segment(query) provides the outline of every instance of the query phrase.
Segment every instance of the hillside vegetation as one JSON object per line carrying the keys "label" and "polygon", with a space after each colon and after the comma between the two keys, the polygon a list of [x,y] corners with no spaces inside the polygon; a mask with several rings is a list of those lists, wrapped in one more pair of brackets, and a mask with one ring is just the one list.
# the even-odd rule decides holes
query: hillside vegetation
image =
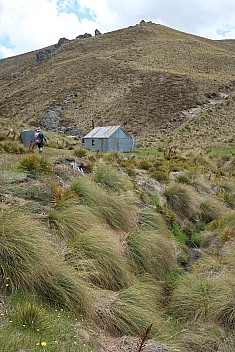
{"label": "hillside vegetation", "polygon": [[[197,154],[164,153],[158,150],[148,151],[138,151],[134,154],[108,153],[91,153],[78,147],[77,143],[65,136],[64,146],[53,147],[56,134],[52,133],[42,156],[23,148],[16,138],[2,134],[0,161],[1,165],[0,256],[1,288],[0,293],[0,330],[1,340],[0,351],[84,351],[88,352],[142,351],[141,343],[149,352],[160,351],[191,352],[206,351],[234,351],[234,237],[235,221],[234,145],[211,148]],[[82,160],[85,165],[85,175],[81,175],[74,165]]]}
{"label": "hillside vegetation", "polygon": [[[182,111],[200,106],[215,97],[222,99],[221,93],[228,94],[234,90],[234,66],[235,46],[226,41],[214,41],[177,31],[161,25],[150,23],[143,23],[138,25],[86,39],[75,39],[58,47],[54,55],[43,61],[36,61],[36,51],[1,60],[0,65],[1,97],[0,116],[3,120],[35,126],[41,123],[45,127],[54,131],[74,126],[86,133],[91,129],[91,121],[94,120],[96,125],[106,125],[121,124],[135,137],[140,145],[147,141],[152,144],[164,137],[189,119]],[[226,116],[226,123],[234,126],[233,99],[231,99],[231,110]],[[55,120],[48,122],[45,116],[49,111],[56,111]],[[214,131],[219,137],[226,138],[226,131],[221,129]],[[214,122],[207,118],[208,129],[213,130]],[[18,71],[20,76],[13,77]],[[222,121],[224,115],[220,115]]]}
{"label": "hillside vegetation", "polygon": [[[142,24],[84,40],[76,39],[56,48],[55,54],[40,62],[36,60],[37,51],[0,61],[0,248],[0,352],[231,352],[235,351],[234,313],[235,297],[235,207],[234,88],[233,71],[235,50],[234,41],[212,41],[150,23]],[[82,148],[80,139],[71,135],[76,128],[88,133],[92,119],[96,125],[121,124],[137,138],[137,150],[133,153],[94,153]],[[33,128],[39,125],[43,126],[48,140],[40,156],[37,149],[25,148],[20,140],[20,130]],[[80,172],[78,165],[84,163],[84,174]]]}

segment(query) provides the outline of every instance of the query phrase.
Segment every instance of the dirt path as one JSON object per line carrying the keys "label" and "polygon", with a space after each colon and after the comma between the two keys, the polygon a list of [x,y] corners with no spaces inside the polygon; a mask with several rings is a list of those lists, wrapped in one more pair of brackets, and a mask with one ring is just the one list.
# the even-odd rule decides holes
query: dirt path
{"label": "dirt path", "polygon": [[221,103],[228,95],[229,94],[221,93],[220,93],[218,97],[210,99],[209,100],[207,103],[197,106],[197,107],[185,110],[182,111],[182,113],[187,119],[186,121],[179,126],[177,127],[180,128],[186,124],[195,117],[199,114],[204,112],[208,110],[214,105]]}

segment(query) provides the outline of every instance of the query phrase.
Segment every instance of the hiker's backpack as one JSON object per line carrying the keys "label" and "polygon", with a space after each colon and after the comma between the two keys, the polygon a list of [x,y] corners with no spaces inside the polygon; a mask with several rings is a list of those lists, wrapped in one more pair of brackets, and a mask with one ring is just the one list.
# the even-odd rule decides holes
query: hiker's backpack
{"label": "hiker's backpack", "polygon": [[34,141],[37,145],[38,144],[42,142],[42,138],[41,137],[40,132],[36,132],[34,136]]}

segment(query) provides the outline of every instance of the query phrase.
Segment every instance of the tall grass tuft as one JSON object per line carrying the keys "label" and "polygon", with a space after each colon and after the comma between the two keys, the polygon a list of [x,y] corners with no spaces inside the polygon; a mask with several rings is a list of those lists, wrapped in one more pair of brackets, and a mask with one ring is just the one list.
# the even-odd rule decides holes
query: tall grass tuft
{"label": "tall grass tuft", "polygon": [[211,198],[204,198],[200,203],[200,218],[203,222],[208,223],[219,218],[222,215],[223,211],[222,205],[217,201],[216,201]]}
{"label": "tall grass tuft", "polygon": [[191,274],[178,282],[178,286],[173,291],[170,304],[170,308],[171,314],[175,317],[180,320],[191,321],[206,321],[212,319],[212,303],[215,299],[219,292],[219,288],[217,284],[211,278],[201,275]]}
{"label": "tall grass tuft", "polygon": [[179,219],[180,220],[184,222],[186,221],[193,220],[196,215],[197,215],[199,206],[198,202],[197,197],[194,193],[188,186],[175,183],[168,187],[163,193],[166,199],[166,203],[167,207],[168,208],[174,212],[175,212]]}
{"label": "tall grass tuft", "polygon": [[74,266],[82,277],[92,283],[92,284],[101,288],[115,291],[128,286],[132,280],[126,260],[121,253],[121,249],[118,250],[119,245],[116,239],[105,230],[101,228],[97,227],[96,228],[85,233],[79,235],[75,237],[69,248],[66,252],[65,257],[68,262]]}
{"label": "tall grass tuft", "polygon": [[91,228],[96,224],[99,224],[99,220],[96,216],[94,212],[86,205],[78,204],[73,199],[69,199],[62,202],[59,202],[57,206],[49,212],[49,221],[50,225],[53,230],[54,234],[66,240],[69,240],[73,238],[78,234],[82,234],[85,231]]}
{"label": "tall grass tuft", "polygon": [[157,213],[154,209],[145,207],[140,209],[138,223],[140,231],[155,231],[161,233],[166,234],[170,233],[165,222],[161,214]]}
{"label": "tall grass tuft", "polygon": [[234,284],[235,276],[235,272],[219,277],[217,283],[219,289],[217,295],[212,303],[212,310],[213,315],[217,321],[225,327],[230,329],[234,329],[235,319],[235,282]]}
{"label": "tall grass tuft", "polygon": [[113,228],[119,230],[119,229],[127,231],[133,227],[135,221],[136,207],[135,208],[133,197],[129,195],[125,194],[118,195],[114,194],[108,193],[103,189],[90,180],[83,178],[78,178],[73,181],[71,185],[71,189],[77,193],[81,201],[84,204],[88,206]]}
{"label": "tall grass tuft", "polygon": [[151,324],[153,324],[151,331],[151,336],[161,336],[169,334],[169,327],[164,319],[162,315],[162,305],[161,288],[153,283],[145,282],[147,283],[141,282],[119,292],[119,294],[105,297],[103,303],[100,299],[96,312],[96,321],[99,326],[110,333],[115,336],[128,335],[142,335]]}
{"label": "tall grass tuft", "polygon": [[131,189],[131,184],[127,176],[124,175],[119,172],[113,167],[103,162],[99,162],[101,163],[96,164],[93,170],[92,175],[92,179],[98,184],[103,186],[109,191],[115,192],[118,193],[125,192],[129,189]]}
{"label": "tall grass tuft", "polygon": [[218,349],[221,344],[221,342],[225,339],[226,335],[225,331],[220,327],[212,323],[207,324],[203,323],[203,324],[191,324],[187,326],[187,329],[183,329],[182,333],[178,333],[180,334],[175,338],[181,348],[179,351],[184,350],[182,351],[189,352],[213,352],[218,351],[223,352]]}
{"label": "tall grass tuft", "polygon": [[27,302],[22,306],[18,305],[15,310],[14,314],[16,321],[17,326],[24,330],[27,329],[34,331],[39,331],[43,332],[45,330],[49,329],[52,323],[50,318],[47,312],[43,307],[36,304],[35,303]]}
{"label": "tall grass tuft", "polygon": [[127,255],[136,273],[143,273],[145,272],[151,274],[155,277],[160,280],[164,279],[167,273],[176,266],[176,247],[174,241],[167,236],[163,234],[159,234],[150,232],[146,232],[138,231],[129,234],[127,238]]}
{"label": "tall grass tuft", "polygon": [[46,158],[43,156],[38,155],[34,154],[30,154],[23,158],[20,162],[20,166],[25,170],[33,174],[50,173],[52,170],[52,165],[50,161]]}
{"label": "tall grass tuft", "polygon": [[57,253],[52,242],[47,239],[44,234],[46,230],[42,225],[38,223],[29,216],[19,211],[18,209],[11,207],[12,208],[0,210],[0,262],[1,292],[8,294],[16,292],[20,290],[26,294],[29,293],[41,297],[42,300],[48,302],[53,306],[64,307],[77,311],[88,313],[89,307],[88,303],[90,294],[86,284],[77,276],[75,272],[64,263]]}

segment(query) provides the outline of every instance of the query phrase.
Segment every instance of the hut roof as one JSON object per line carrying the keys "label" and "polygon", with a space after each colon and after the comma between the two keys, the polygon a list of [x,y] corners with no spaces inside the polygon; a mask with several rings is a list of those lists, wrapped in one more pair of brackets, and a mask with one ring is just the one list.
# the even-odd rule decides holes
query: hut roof
{"label": "hut roof", "polygon": [[117,126],[112,126],[96,127],[85,136],[82,138],[109,138],[116,130],[120,128],[129,136],[129,134],[119,125]]}

